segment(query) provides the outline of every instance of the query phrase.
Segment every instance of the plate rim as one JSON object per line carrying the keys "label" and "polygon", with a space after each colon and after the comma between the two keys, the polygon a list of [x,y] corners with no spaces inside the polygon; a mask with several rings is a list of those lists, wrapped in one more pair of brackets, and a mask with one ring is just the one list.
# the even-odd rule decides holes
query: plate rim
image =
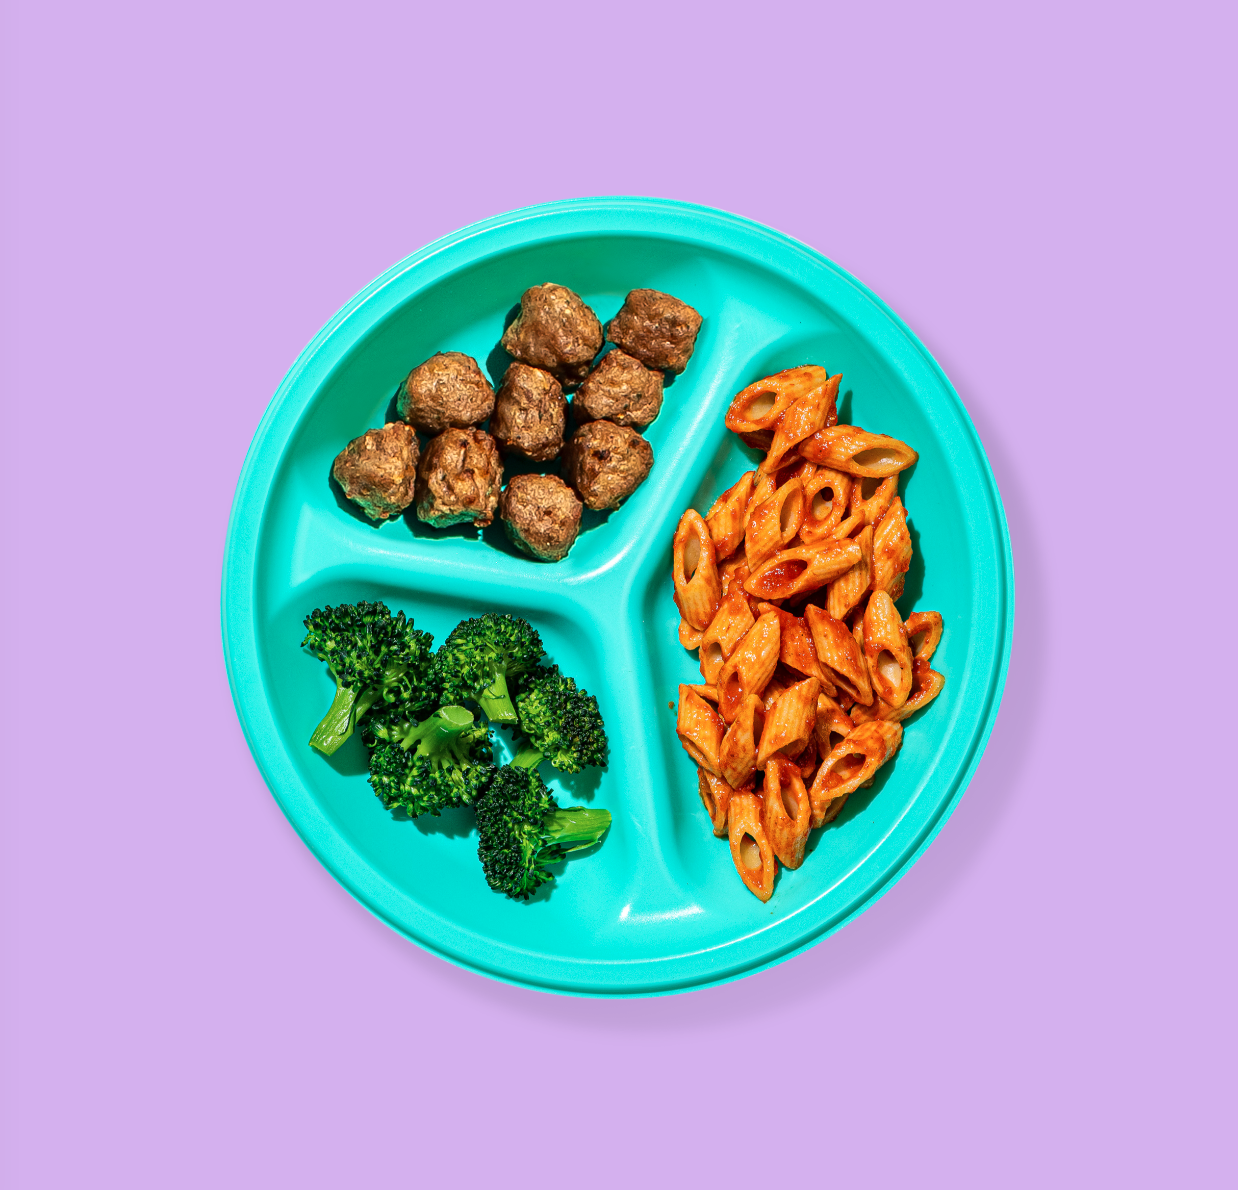
{"label": "plate rim", "polygon": [[[298,355],[268,403],[247,450],[230,509],[222,561],[220,615],[222,643],[230,692],[251,756],[277,804],[304,843],[338,883],[379,920],[421,948],[454,965],[512,985],[555,994],[595,998],[631,998],[674,994],[725,984],[783,963],[828,938],[868,909],[896,885],[930,845],[957,808],[987,747],[1004,693],[1012,645],[1016,595],[1013,556],[1002,496],[980,437],[966,407],[942,368],[907,323],[864,283],[811,246],[756,221],[719,209],[676,200],[636,196],[599,196],[532,205],[495,215],[442,236],[395,263],[354,295],[320,329]],[[682,224],[687,220],[765,240],[780,253],[790,249],[815,270],[823,266],[873,304],[917,352],[952,402],[985,483],[985,502],[994,529],[1000,569],[995,577],[1004,612],[995,619],[997,663],[986,688],[984,712],[949,795],[923,829],[920,840],[848,909],[825,920],[802,941],[718,975],[703,973],[651,987],[579,987],[515,975],[475,958],[468,960],[413,932],[360,886],[356,853],[340,839],[312,797],[295,814],[263,756],[271,731],[280,743],[278,730],[259,721],[250,702],[256,692],[260,706],[269,711],[257,654],[254,622],[257,550],[268,495],[282,452],[263,451],[267,440],[291,413],[290,436],[313,403],[306,401],[298,411],[289,404],[304,375],[326,364],[315,391],[354,344],[405,298],[383,303],[379,296],[409,271],[430,268],[419,289],[460,266],[449,262],[453,250],[478,237],[508,232],[487,248],[486,255],[552,238],[569,238],[583,232],[651,235],[693,242],[688,228],[657,228],[656,221],[670,218]],[[365,310],[369,319],[330,362],[327,349],[354,317]],[[241,673],[237,643],[251,645],[252,673]],[[244,516],[257,488],[261,489],[260,515],[249,523]],[[613,226],[589,229],[585,223],[604,214],[616,219]],[[653,968],[675,960],[646,958],[640,965]],[[539,227],[543,233],[525,239],[525,225]],[[785,263],[760,262],[786,276]],[[320,819],[327,832],[311,829]],[[549,232],[543,219],[560,225]],[[437,257],[446,269],[432,269]],[[592,961],[599,969],[612,964]]]}

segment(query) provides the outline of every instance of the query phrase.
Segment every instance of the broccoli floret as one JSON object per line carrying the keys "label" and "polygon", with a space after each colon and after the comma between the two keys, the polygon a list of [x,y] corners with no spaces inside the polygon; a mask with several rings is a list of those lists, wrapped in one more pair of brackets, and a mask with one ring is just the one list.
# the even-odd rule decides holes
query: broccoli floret
{"label": "broccoli floret", "polygon": [[527,621],[509,614],[487,613],[481,617],[462,621],[447,637],[434,659],[434,680],[442,689],[444,701],[459,703],[474,700],[493,723],[518,723],[518,717],[509,693],[508,678],[522,674],[534,666],[544,651],[540,636]]}
{"label": "broccoli floret", "polygon": [[327,665],[336,683],[336,693],[329,710],[311,736],[309,744],[325,754],[333,754],[349,737],[370,708],[380,701],[407,703],[412,710],[424,710],[435,702],[436,693],[431,686],[432,635],[415,629],[402,611],[393,616],[385,604],[364,602],[314,610],[304,621],[307,634],[302,644]]}
{"label": "broccoli floret", "polygon": [[420,723],[414,723],[399,740],[376,737],[370,765],[370,783],[387,809],[401,809],[413,817],[425,813],[437,817],[443,808],[471,805],[484,793],[495,773],[490,732],[483,724],[476,723],[472,712],[458,706],[443,707]]}
{"label": "broccoli floret", "polygon": [[561,674],[557,666],[547,668],[538,666],[524,678],[515,700],[522,729],[529,741],[556,769],[574,774],[589,766],[606,766],[608,742],[596,698],[577,687],[573,679]]}
{"label": "broccoli floret", "polygon": [[554,879],[546,868],[571,852],[594,846],[611,825],[611,814],[606,810],[575,807],[560,810],[551,793],[534,768],[523,765],[519,756],[516,761],[499,769],[485,795],[477,802],[476,813],[479,836],[479,855],[489,887],[516,900],[527,900],[541,884]]}

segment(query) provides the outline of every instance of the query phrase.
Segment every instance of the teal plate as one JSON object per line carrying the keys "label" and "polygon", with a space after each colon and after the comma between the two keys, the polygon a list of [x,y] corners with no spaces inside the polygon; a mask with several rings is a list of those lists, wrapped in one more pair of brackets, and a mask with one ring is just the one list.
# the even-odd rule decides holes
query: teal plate
{"label": "teal plate", "polygon": [[[727,981],[786,959],[834,932],[888,890],[935,836],[963,794],[992,728],[1005,678],[1013,623],[1013,567],[1000,495],[973,425],[945,375],[907,327],[868,289],[813,250],[765,227],[722,212],[663,200],[603,197],[516,210],[465,229],[412,254],[350,301],[309,344],[276,392],[248,451],[231,514],[224,561],[222,623],[229,680],[250,749],[281,808],[315,855],[350,893],[392,928],[449,961],[499,979],[553,992],[605,996],[662,994]],[[807,361],[843,372],[842,418],[908,441],[921,455],[901,484],[916,552],[900,607],[939,610],[946,630],[933,664],[948,680],[936,704],[907,722],[903,750],[829,827],[814,833],[802,868],[780,871],[773,899],[762,905],[737,879],[726,842],[713,836],[698,798],[695,770],[674,736],[677,683],[700,680],[694,656],[679,646],[670,575],[672,534],[683,508],[705,509],[756,457],[722,426],[732,394],[763,375]],[[552,566],[516,554],[500,528],[435,532],[408,518],[374,528],[337,499],[327,479],[332,459],[348,440],[386,420],[391,397],[411,366],[439,350],[462,350],[500,373],[507,360],[494,352],[507,314],[526,287],[549,279],[577,290],[605,322],[633,287],[653,287],[683,298],[705,316],[694,355],[647,434],[656,458],[651,475],[628,502],[610,515],[590,514],[568,559]],[[614,824],[600,849],[560,865],[556,881],[526,905],[493,894],[482,879],[470,812],[397,822],[367,785],[365,752],[357,738],[327,761],[306,744],[334,689],[324,666],[299,648],[304,614],[322,604],[377,598],[405,611],[440,641],[461,617],[507,609],[535,623],[551,657],[598,698],[612,743],[608,770],[552,779],[561,800],[609,808]]]}

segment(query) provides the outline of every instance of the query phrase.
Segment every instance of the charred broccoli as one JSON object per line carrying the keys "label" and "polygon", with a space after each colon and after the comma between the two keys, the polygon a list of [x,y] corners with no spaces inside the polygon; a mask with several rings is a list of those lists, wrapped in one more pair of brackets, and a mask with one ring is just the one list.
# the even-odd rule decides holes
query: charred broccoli
{"label": "charred broccoli", "polygon": [[482,724],[476,723],[472,712],[458,706],[445,706],[421,722],[415,722],[399,737],[393,739],[397,721],[391,714],[374,724],[370,737],[374,740],[369,781],[387,809],[402,809],[411,817],[426,813],[437,817],[443,808],[472,805],[487,788],[496,771],[492,756],[490,731]]}
{"label": "charred broccoli", "polygon": [[431,685],[431,634],[417,630],[401,611],[393,616],[386,604],[363,602],[313,610],[303,621],[307,634],[302,644],[327,665],[336,683],[336,694],[328,711],[310,738],[310,745],[330,756],[346,741],[370,708],[381,701],[406,703],[413,714],[435,704],[436,694]]}
{"label": "charred broccoli", "polygon": [[434,657],[433,680],[441,688],[444,701],[456,703],[475,700],[491,722],[518,723],[518,717],[510,696],[508,680],[533,668],[544,651],[540,637],[527,621],[509,614],[488,613],[480,617],[462,621],[448,636]]}
{"label": "charred broccoli", "polygon": [[560,809],[544,782],[523,754],[498,770],[485,795],[476,804],[480,858],[489,887],[516,900],[527,900],[540,885],[553,879],[547,867],[570,853],[595,845],[611,824],[611,814],[606,810],[575,807]]}
{"label": "charred broccoli", "polygon": [[521,727],[531,746],[539,751],[555,768],[568,773],[576,773],[589,766],[605,767],[607,760],[608,741],[596,698],[576,686],[575,680],[561,674],[557,666],[547,668],[539,666],[524,678],[515,700]]}

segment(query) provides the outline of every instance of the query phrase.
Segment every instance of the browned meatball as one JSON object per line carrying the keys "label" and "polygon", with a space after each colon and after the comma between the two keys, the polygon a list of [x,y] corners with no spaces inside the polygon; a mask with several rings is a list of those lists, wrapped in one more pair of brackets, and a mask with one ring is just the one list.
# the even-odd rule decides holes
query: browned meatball
{"label": "browned meatball", "polygon": [[618,426],[608,421],[600,420],[588,423],[577,430],[564,449],[563,468],[565,476],[588,507],[597,510],[618,507],[645,479],[653,465],[653,452],[647,441],[630,428]]}
{"label": "browned meatball", "polygon": [[582,504],[570,487],[555,475],[522,474],[511,478],[500,500],[499,513],[509,537],[521,549],[542,560],[558,561],[567,555],[579,532],[582,510]]}
{"label": "browned meatball", "polygon": [[621,349],[607,354],[585,380],[572,402],[573,415],[577,423],[605,419],[621,426],[645,427],[657,417],[663,401],[663,377],[661,372],[652,371]]}
{"label": "browned meatball", "polygon": [[575,387],[587,375],[591,364],[604,342],[601,324],[595,314],[575,292],[561,285],[547,283],[527,289],[521,297],[519,314],[502,336],[502,346],[515,360],[550,371],[567,388]]}
{"label": "browned meatball", "polygon": [[497,395],[489,430],[503,451],[519,454],[537,461],[547,461],[556,458],[562,449],[566,420],[566,402],[559,382],[547,371],[517,362],[509,366]]}
{"label": "browned meatball", "polygon": [[392,422],[379,429],[371,429],[352,441],[339,453],[333,464],[332,473],[348,498],[356,503],[372,520],[379,521],[399,515],[413,502],[415,478],[419,455],[419,445],[414,429],[400,422]]}
{"label": "browned meatball", "polygon": [[430,525],[440,527],[471,521],[479,528],[491,525],[498,501],[502,479],[502,464],[496,444],[489,434],[474,428],[448,428],[428,443],[418,468],[415,492],[417,517]]}
{"label": "browned meatball", "polygon": [[610,339],[649,368],[668,371],[677,374],[682,372],[692,354],[702,318],[698,312],[679,299],[652,289],[635,289],[629,293],[622,308],[606,329]]}
{"label": "browned meatball", "polygon": [[402,385],[397,396],[397,411],[399,416],[423,432],[436,434],[450,427],[462,428],[482,423],[491,415],[496,395],[473,357],[457,352],[439,352],[413,369]]}

